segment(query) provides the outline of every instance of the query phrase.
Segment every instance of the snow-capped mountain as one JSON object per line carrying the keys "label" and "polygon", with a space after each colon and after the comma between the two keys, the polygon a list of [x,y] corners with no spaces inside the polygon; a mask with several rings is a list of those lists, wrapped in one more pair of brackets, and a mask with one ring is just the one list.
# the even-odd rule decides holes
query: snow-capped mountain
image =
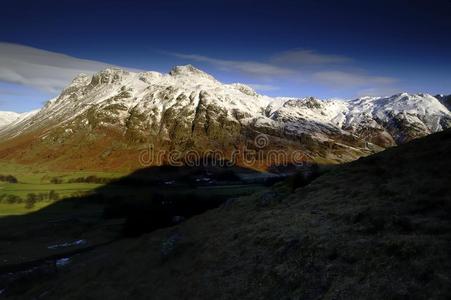
{"label": "snow-capped mountain", "polygon": [[[9,128],[13,128],[32,117],[33,116],[41,110],[39,109],[28,112],[21,113],[11,112],[0,112],[0,123],[2,123],[1,119],[2,121],[3,119],[3,125],[4,126],[0,125],[0,132],[5,131]],[[7,117],[3,118],[2,119],[3,114]]]}
{"label": "snow-capped mountain", "polygon": [[14,112],[0,111],[0,128],[1,128],[13,122],[18,118],[20,114]]}
{"label": "snow-capped mountain", "polygon": [[449,128],[451,125],[451,115],[448,109],[433,96],[426,94],[414,94],[402,93],[388,97],[364,97],[354,100],[348,101],[348,109],[345,114],[346,118],[342,126],[343,129],[361,133],[368,136],[371,141],[382,146],[387,145],[403,143],[422,136]]}
{"label": "snow-capped mountain", "polygon": [[[336,100],[324,101],[313,98],[296,99],[284,98],[273,98],[257,94],[252,88],[242,84],[222,84],[210,75],[189,65],[176,67],[168,74],[149,72],[136,73],[117,69],[106,69],[92,76],[80,75],[57,97],[49,101],[41,110],[28,115],[0,130],[0,139],[9,141],[0,145],[0,158],[13,158],[25,161],[43,161],[75,167],[87,168],[101,165],[106,168],[139,167],[138,153],[145,145],[151,145],[157,150],[197,151],[220,150],[227,154],[243,146],[257,148],[251,143],[255,137],[263,133],[268,140],[263,150],[257,147],[259,151],[282,149],[289,153],[298,150],[302,151],[307,159],[322,162],[336,162],[349,161],[393,145],[451,127],[451,113],[436,98],[426,94],[400,94],[385,98],[365,97],[349,101]],[[34,151],[24,151],[24,146]]]}

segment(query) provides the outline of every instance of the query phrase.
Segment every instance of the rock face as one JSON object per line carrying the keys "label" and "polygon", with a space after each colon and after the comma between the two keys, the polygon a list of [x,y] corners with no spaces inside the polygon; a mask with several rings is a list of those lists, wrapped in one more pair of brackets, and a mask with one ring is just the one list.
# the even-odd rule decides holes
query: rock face
{"label": "rock face", "polygon": [[[167,74],[152,72],[133,73],[118,69],[106,69],[92,76],[81,74],[56,98],[49,101],[42,109],[0,129],[0,140],[7,141],[0,144],[0,159],[14,159],[19,161],[46,163],[56,167],[75,168],[133,169],[141,166],[140,153],[149,146],[159,153],[158,160],[152,160],[148,164],[162,164],[171,160],[167,153],[171,150],[182,153],[194,150],[202,156],[207,152],[219,150],[227,160],[232,159],[242,166],[247,159],[242,155],[232,156],[239,150],[250,149],[261,155],[253,163],[255,168],[263,168],[278,162],[267,160],[270,150],[283,150],[285,154],[302,153],[299,159],[328,163],[345,162],[421,136],[451,127],[451,113],[436,98],[425,94],[412,95],[403,93],[386,98],[366,97],[348,101],[324,101],[314,98],[295,99],[285,98],[272,98],[258,94],[251,88],[242,84],[222,84],[210,75],[190,65],[176,67]],[[263,143],[256,143],[256,138],[263,138]]]}

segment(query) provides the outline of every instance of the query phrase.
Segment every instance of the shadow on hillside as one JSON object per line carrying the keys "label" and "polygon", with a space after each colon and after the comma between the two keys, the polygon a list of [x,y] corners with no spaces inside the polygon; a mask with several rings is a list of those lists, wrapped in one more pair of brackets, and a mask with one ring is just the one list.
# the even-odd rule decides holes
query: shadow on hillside
{"label": "shadow on hillside", "polygon": [[[35,220],[44,221],[54,225],[63,222],[77,221],[82,218],[97,216],[100,221],[115,219],[125,219],[123,233],[127,236],[134,236],[160,228],[176,224],[192,216],[216,207],[228,199],[251,193],[265,185],[269,185],[286,177],[282,176],[271,176],[249,169],[238,167],[217,167],[213,166],[201,167],[183,167],[159,166],[140,169],[127,176],[113,180],[98,188],[86,194],[63,199],[53,203],[37,211],[21,216],[13,216],[0,218],[0,229],[8,231],[8,227],[11,222],[15,224],[26,224]],[[78,182],[101,181],[105,178],[95,178],[91,177],[81,178]]]}
{"label": "shadow on hillside", "polygon": [[[58,260],[71,258],[79,254],[106,245],[119,239],[133,237],[161,228],[176,225],[191,217],[217,207],[230,199],[252,194],[286,178],[295,168],[273,170],[272,175],[240,167],[181,167],[161,166],[140,169],[127,176],[114,180],[86,194],[59,200],[41,209],[25,215],[4,217],[0,219],[0,249],[6,247],[6,251],[0,251],[0,290],[4,289],[13,294],[22,294],[26,287],[58,273]],[[106,179],[92,176],[77,178],[73,182],[84,182],[99,183]]]}

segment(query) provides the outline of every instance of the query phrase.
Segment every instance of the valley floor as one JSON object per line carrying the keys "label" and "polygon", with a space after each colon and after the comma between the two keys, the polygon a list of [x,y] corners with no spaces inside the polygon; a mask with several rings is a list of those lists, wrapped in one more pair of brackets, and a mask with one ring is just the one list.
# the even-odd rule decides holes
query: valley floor
{"label": "valley floor", "polygon": [[[240,196],[231,196],[217,208],[195,216],[178,224],[133,237],[124,238],[119,235],[123,220],[113,218],[100,223],[94,221],[102,214],[101,204],[97,210],[80,202],[61,201],[29,216],[0,218],[1,245],[0,270],[3,284],[9,280],[10,285],[3,287],[3,296],[20,299],[34,298],[51,299],[269,299],[447,299],[451,297],[451,226],[450,175],[451,131],[445,131],[330,170],[309,184],[300,177],[295,177],[268,187],[261,186]],[[43,260],[29,265],[37,272],[24,275],[13,268],[26,261],[38,260],[59,237],[61,242],[85,240],[93,248],[86,252],[76,251],[69,256],[54,256],[51,264],[56,270],[42,266]],[[65,204],[71,207],[74,214],[60,220],[46,217],[62,209]],[[215,193],[204,189],[193,197]],[[81,249],[87,245],[69,245],[72,250]],[[13,271],[19,279],[15,280],[5,276]],[[23,249],[29,249],[25,260]],[[182,194],[186,197],[191,193],[185,190]],[[62,248],[53,253],[65,253]],[[6,263],[4,259],[11,259],[14,263]]]}
{"label": "valley floor", "polygon": [[[86,182],[70,182],[78,179],[93,176],[106,179],[114,179],[128,174],[124,172],[97,172],[89,171],[85,172],[81,171],[73,172],[48,170],[39,166],[18,164],[4,161],[0,161],[0,175],[6,176],[10,175],[17,179],[18,183],[13,183],[0,180],[0,218],[3,216],[26,214],[43,208],[59,200],[70,197],[88,193],[102,186],[100,183]],[[30,197],[34,199],[32,204],[27,204]]]}

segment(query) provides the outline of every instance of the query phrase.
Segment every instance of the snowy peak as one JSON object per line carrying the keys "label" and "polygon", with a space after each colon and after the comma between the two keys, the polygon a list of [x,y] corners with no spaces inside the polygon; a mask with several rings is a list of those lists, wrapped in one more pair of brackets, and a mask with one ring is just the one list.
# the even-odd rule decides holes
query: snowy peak
{"label": "snowy peak", "polygon": [[412,114],[425,116],[430,115],[449,115],[449,110],[436,98],[428,94],[422,94],[424,93],[417,94],[401,93],[388,97],[364,97],[349,101],[351,110],[360,113],[372,114],[381,118],[385,115],[390,114]]}
{"label": "snowy peak", "polygon": [[112,84],[121,82],[122,79],[126,76],[130,75],[130,72],[121,69],[115,68],[107,68],[93,75],[91,81],[90,85],[95,86],[101,84]]}
{"label": "snowy peak", "polygon": [[169,73],[170,75],[175,77],[180,76],[194,76],[216,81],[213,76],[210,75],[198,69],[191,65],[185,65],[181,66],[175,66]]}
{"label": "snowy peak", "polygon": [[371,132],[372,136],[383,133],[386,137],[390,136],[394,143],[403,143],[412,139],[419,137],[451,127],[451,115],[448,109],[436,98],[428,94],[417,94],[401,93],[388,97],[363,97],[349,101],[348,110],[343,127],[353,132]]}
{"label": "snowy peak", "polygon": [[403,112],[415,112],[424,113],[427,111],[442,112],[446,112],[446,110],[437,99],[429,95],[423,94],[412,94],[402,93],[387,97],[363,97],[348,101],[350,109],[353,109],[360,112],[371,113],[377,111],[392,111],[396,113]]}
{"label": "snowy peak", "polygon": [[440,113],[438,112],[446,113],[448,112],[447,108],[436,98],[431,95],[422,93],[416,94],[400,93],[402,94],[395,95],[384,100],[387,106],[390,106],[390,102],[393,103],[391,107],[400,111],[427,113],[426,110],[430,113]]}
{"label": "snowy peak", "polygon": [[32,111],[23,113],[9,112],[0,112],[0,131],[5,130],[6,130],[10,127],[13,127],[33,116],[38,113],[40,109]]}
{"label": "snowy peak", "polygon": [[90,76],[86,74],[82,73],[78,75],[72,80],[72,81],[69,86],[70,87],[79,86],[87,84],[91,80],[91,76]]}
{"label": "snowy peak", "polygon": [[0,128],[10,124],[18,118],[19,118],[20,114],[13,112],[0,111]]}

